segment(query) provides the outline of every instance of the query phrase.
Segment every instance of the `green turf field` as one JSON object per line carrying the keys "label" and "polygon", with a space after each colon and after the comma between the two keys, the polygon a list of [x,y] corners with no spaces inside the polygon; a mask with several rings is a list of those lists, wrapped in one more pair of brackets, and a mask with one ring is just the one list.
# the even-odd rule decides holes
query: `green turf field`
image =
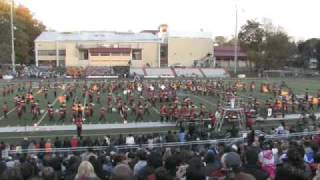
{"label": "green turf field", "polygon": [[[83,97],[82,92],[82,82],[78,82],[80,87],[74,93],[74,97],[67,102],[67,113],[66,120],[63,122],[58,120],[60,115],[56,112],[55,119],[56,120],[50,121],[47,114],[47,106],[48,102],[52,103],[55,109],[59,109],[60,105],[57,98],[53,94],[54,90],[52,88],[48,90],[48,97],[46,100],[43,94],[37,85],[38,83],[34,81],[32,91],[36,100],[39,100],[40,108],[42,112],[38,119],[32,121],[32,115],[30,112],[30,105],[27,105],[27,113],[24,114],[21,120],[18,120],[13,99],[17,93],[21,94],[26,93],[28,88],[19,92],[15,92],[9,96],[3,97],[1,94],[0,101],[0,105],[2,105],[4,101],[8,101],[9,111],[8,119],[5,119],[2,115],[2,111],[0,118],[0,127],[13,126],[24,126],[26,125],[31,126],[35,124],[40,125],[53,125],[72,124],[72,114],[71,109],[73,102],[80,102],[81,104],[85,104],[89,101],[87,95]],[[241,91],[237,94],[243,98],[250,96],[256,97],[259,101],[263,101],[271,97],[273,97],[272,94],[264,94],[260,93],[260,83],[275,83],[279,84],[283,81],[290,87],[292,88],[295,94],[304,94],[306,88],[308,88],[311,95],[315,95],[320,87],[319,80],[313,79],[290,79],[275,78],[273,79],[263,79],[255,80],[257,89],[253,92],[247,91]],[[107,113],[107,120],[103,122],[99,122],[98,120],[100,113],[100,108],[106,105],[106,100],[109,92],[106,92],[101,94],[101,104],[96,103],[94,97],[94,113],[93,118],[87,119],[84,123],[122,123],[122,119],[118,112]],[[205,105],[208,110],[213,112],[216,108],[218,99],[217,97],[192,94],[184,91],[176,94],[182,98],[188,96],[197,107],[201,103]],[[159,121],[159,114],[160,104],[157,102],[157,107],[149,107],[150,115],[144,115],[144,122],[155,121]],[[112,92],[113,100],[120,96],[126,101],[126,95],[121,91]],[[56,91],[58,95],[62,95],[66,92],[64,88],[59,87]],[[135,119],[135,116],[129,111],[128,121],[132,123]],[[253,79],[244,79],[243,82],[250,83]],[[225,83],[234,83],[235,80],[225,80]],[[1,82],[0,87],[4,87],[9,83]],[[137,98],[140,96],[137,92],[133,95]],[[88,81],[88,85],[92,84],[94,81]],[[108,82],[116,80],[104,80]],[[75,82],[69,81],[70,85]]]}

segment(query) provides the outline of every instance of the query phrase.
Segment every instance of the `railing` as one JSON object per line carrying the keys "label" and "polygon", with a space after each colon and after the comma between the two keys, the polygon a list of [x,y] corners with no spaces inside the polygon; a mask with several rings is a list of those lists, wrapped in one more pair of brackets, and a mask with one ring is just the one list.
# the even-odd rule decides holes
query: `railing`
{"label": "railing", "polygon": [[[245,138],[241,137],[237,138],[218,139],[208,140],[201,140],[197,141],[179,142],[165,143],[143,144],[131,145],[109,146],[97,146],[70,148],[52,148],[51,152],[54,153],[77,152],[83,152],[89,150],[87,149],[91,149],[95,151],[103,151],[109,149],[111,149],[115,151],[120,150],[129,150],[143,148],[153,148],[151,149],[157,148],[180,147],[185,147],[199,145],[216,145],[220,143],[224,143],[231,144],[241,143],[245,142]],[[318,135],[320,134],[320,131],[312,131],[310,132],[304,132],[287,134],[277,135],[267,135],[266,134],[265,139],[287,139],[291,138],[307,136]],[[43,153],[47,153],[46,149],[25,149],[23,150],[10,150],[8,154],[30,153],[29,154]]]}

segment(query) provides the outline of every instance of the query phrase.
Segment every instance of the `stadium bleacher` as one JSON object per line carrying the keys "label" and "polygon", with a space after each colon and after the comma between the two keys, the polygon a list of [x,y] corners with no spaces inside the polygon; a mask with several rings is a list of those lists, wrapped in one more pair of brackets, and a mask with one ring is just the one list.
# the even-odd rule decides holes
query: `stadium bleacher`
{"label": "stadium bleacher", "polygon": [[164,76],[174,76],[174,74],[171,68],[145,68],[147,75],[148,76],[159,76],[157,77]]}
{"label": "stadium bleacher", "polygon": [[144,72],[143,68],[130,68],[130,75],[133,76],[133,75],[144,76],[145,75]]}
{"label": "stadium bleacher", "polygon": [[229,75],[225,69],[221,68],[203,68],[201,69],[203,73],[204,73],[207,78],[224,78],[229,77]]}
{"label": "stadium bleacher", "polygon": [[113,69],[110,67],[108,67],[104,66],[100,67],[91,66],[87,68],[86,71],[86,76],[98,76],[113,75],[114,73],[113,74]]}
{"label": "stadium bleacher", "polygon": [[200,68],[175,68],[174,70],[176,73],[178,77],[203,77],[203,76],[200,70],[198,69]]}

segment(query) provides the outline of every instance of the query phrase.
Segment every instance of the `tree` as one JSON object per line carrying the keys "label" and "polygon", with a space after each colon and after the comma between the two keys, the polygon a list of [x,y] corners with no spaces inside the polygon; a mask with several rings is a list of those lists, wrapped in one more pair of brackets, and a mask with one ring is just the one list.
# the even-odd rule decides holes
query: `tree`
{"label": "tree", "polygon": [[[248,20],[246,24],[242,26],[238,36],[239,40],[240,46],[247,54],[249,60],[255,64],[257,69],[261,68],[260,67],[262,42],[263,44],[264,30],[260,23],[254,20]],[[250,67],[252,67],[251,64]]]}
{"label": "tree", "polygon": [[247,54],[249,60],[255,64],[256,70],[269,69],[281,69],[287,64],[289,56],[289,49],[290,45],[289,38],[286,32],[284,32],[282,28],[273,26],[269,20],[266,24],[262,24],[254,20],[248,20],[246,24],[240,28],[239,37],[240,46]]}
{"label": "tree", "polygon": [[[320,39],[314,38],[312,38],[305,41],[302,41],[298,43],[298,50],[301,63],[304,64],[305,67],[307,67],[308,63],[311,58],[316,58],[318,61],[318,66],[320,62]],[[319,69],[319,66],[318,67]]]}
{"label": "tree", "polygon": [[[34,40],[41,32],[45,30],[45,26],[41,22],[34,18],[32,14],[29,9],[21,5],[14,7],[14,27],[15,39],[14,44],[15,42],[16,58],[16,63],[25,64],[29,64],[34,62]],[[2,50],[0,53],[0,63],[11,63],[11,37],[10,14],[10,2],[6,0],[0,0],[0,46]]]}
{"label": "tree", "polygon": [[227,42],[227,38],[223,36],[216,36],[214,40],[214,43],[216,43],[220,46],[226,44]]}
{"label": "tree", "polygon": [[282,68],[286,65],[289,55],[289,38],[288,36],[285,32],[278,30],[275,32],[266,32],[266,37],[264,42],[263,43],[263,60],[262,62],[264,69],[277,69]]}

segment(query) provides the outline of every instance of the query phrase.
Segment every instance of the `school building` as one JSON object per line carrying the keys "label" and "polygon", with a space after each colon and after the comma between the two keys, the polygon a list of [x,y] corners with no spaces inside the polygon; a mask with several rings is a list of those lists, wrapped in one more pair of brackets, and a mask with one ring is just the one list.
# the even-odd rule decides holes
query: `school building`
{"label": "school building", "polygon": [[154,67],[183,66],[189,67],[193,65],[195,61],[201,60],[213,52],[213,47],[212,34],[204,32],[190,33],[180,33],[168,32],[168,25],[160,25],[157,30],[146,30],[138,33],[130,32],[116,32],[98,31],[92,32],[88,31],[74,32],[43,32],[35,39],[35,60],[37,66],[61,67],[84,67],[93,66],[100,67],[105,66],[109,67],[118,66],[143,67]]}

